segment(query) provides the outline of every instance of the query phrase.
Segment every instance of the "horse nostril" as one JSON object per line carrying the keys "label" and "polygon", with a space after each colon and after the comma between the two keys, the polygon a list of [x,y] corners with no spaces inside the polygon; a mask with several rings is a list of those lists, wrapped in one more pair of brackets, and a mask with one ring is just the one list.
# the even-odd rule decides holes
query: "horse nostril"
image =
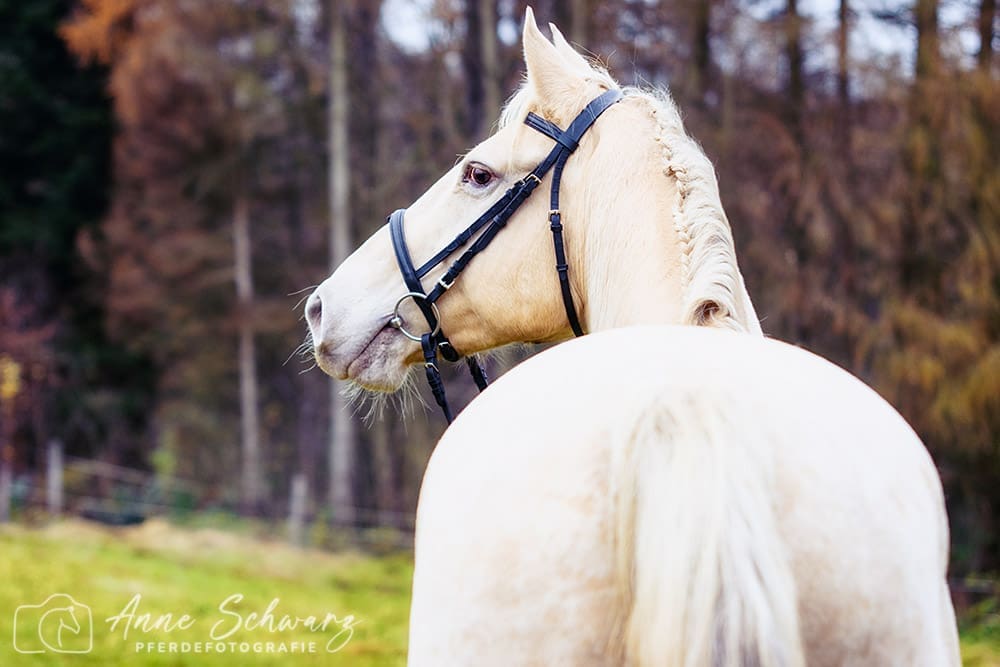
{"label": "horse nostril", "polygon": [[318,328],[322,320],[322,303],[320,297],[314,293],[309,299],[306,308],[306,316],[308,324],[314,328]]}

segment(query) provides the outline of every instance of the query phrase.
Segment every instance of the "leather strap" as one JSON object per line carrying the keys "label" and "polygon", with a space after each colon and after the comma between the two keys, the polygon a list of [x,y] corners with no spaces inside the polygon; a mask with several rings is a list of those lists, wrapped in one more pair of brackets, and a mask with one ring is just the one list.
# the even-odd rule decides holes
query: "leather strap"
{"label": "leather strap", "polygon": [[389,220],[390,232],[397,263],[408,291],[415,296],[413,300],[421,311],[425,318],[431,331],[438,330],[437,334],[432,337],[444,358],[451,362],[457,361],[460,356],[447,338],[442,329],[438,329],[438,321],[432,306],[433,302],[428,299],[413,264],[405,239],[403,224],[405,209],[399,209],[391,214]]}
{"label": "leather strap", "polygon": [[532,178],[528,178],[520,180],[517,186],[511,189],[516,192],[505,208],[491,219],[489,224],[482,233],[472,244],[448,269],[428,295],[428,301],[435,302],[450,287],[475,256],[486,248],[503,228],[516,210],[527,198],[539,183],[538,179]]}
{"label": "leather strap", "polygon": [[[398,209],[390,215],[389,220],[390,232],[395,255],[400,272],[407,289],[410,293],[424,295],[424,290],[414,265],[406,243],[403,224],[405,209]],[[437,327],[437,320],[429,303],[424,299],[414,299],[427,320],[432,331]]]}
{"label": "leather strap", "polygon": [[481,391],[485,390],[488,385],[488,379],[484,370],[478,358],[474,355],[466,358],[466,362],[471,375],[479,390]]}
{"label": "leather strap", "polygon": [[437,345],[428,332],[422,335],[421,344],[425,361],[425,374],[436,403],[442,410],[449,425],[453,420],[453,416],[448,403],[444,386],[437,363]]}
{"label": "leather strap", "polygon": [[[437,362],[438,351],[448,361],[457,361],[460,356],[440,328],[434,309],[435,302],[448,290],[474,257],[488,246],[551,169],[550,204],[549,218],[562,299],[569,323],[575,335],[580,337],[584,334],[573,300],[564,245],[562,220],[559,208],[559,196],[562,173],[569,156],[576,150],[582,137],[604,111],[623,97],[621,91],[614,88],[593,99],[565,129],[532,113],[528,113],[524,123],[554,140],[555,144],[546,157],[524,178],[519,181],[470,225],[419,268],[415,267],[406,243],[403,225],[405,210],[396,210],[389,217],[390,234],[398,266],[408,291],[427,321],[431,330],[420,337],[428,383],[436,401],[451,424],[452,415]],[[421,279],[471,240],[471,245],[451,264],[430,292],[425,291]],[[474,356],[466,359],[470,373],[481,392],[489,382],[480,363]]]}
{"label": "leather strap", "polygon": [[435,267],[467,243],[474,234],[504,210],[516,194],[520,181],[513,186],[481,216],[440,251],[416,270],[417,276],[422,278]]}

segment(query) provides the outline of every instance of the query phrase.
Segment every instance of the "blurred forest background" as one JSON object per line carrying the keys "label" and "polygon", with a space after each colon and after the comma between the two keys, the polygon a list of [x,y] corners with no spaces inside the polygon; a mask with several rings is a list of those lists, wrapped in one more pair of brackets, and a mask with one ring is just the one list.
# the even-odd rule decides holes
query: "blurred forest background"
{"label": "blurred forest background", "polygon": [[[300,298],[395,208],[406,205],[488,132],[523,73],[519,39],[525,1],[514,0],[0,0],[0,492],[0,519],[27,513],[42,492],[47,461],[57,450],[79,466],[66,480],[68,509],[86,497],[115,498],[121,479],[102,476],[85,489],[82,468],[140,472],[173,485],[162,503],[279,517],[295,504],[314,524],[410,527],[425,460],[444,425],[433,410],[403,419],[391,409],[365,426],[310,360],[293,354],[305,334]],[[874,386],[908,418],[929,446],[944,478],[952,521],[954,574],[1000,572],[1000,74],[997,0],[570,0],[535,0],[535,11],[603,61],[622,83],[669,87],[717,168],[744,275],[766,332],[831,358]],[[459,402],[472,398],[472,387],[450,390]]]}

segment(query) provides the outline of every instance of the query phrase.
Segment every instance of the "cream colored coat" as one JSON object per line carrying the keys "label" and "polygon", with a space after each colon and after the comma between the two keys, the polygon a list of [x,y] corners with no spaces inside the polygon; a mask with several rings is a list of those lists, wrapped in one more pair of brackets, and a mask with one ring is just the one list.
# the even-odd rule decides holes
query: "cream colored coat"
{"label": "cream colored coat", "polygon": [[[841,369],[801,349],[765,339],[692,327],[643,327],[596,334],[558,346],[516,367],[471,404],[441,438],[426,474],[419,505],[409,664],[413,666],[619,665],[621,616],[635,604],[616,575],[618,550],[634,529],[633,581],[639,597],[654,590],[660,598],[634,618],[630,653],[634,664],[711,665],[710,652],[721,616],[713,598],[757,591],[740,602],[748,634],[770,644],[768,664],[799,665],[797,641],[808,666],[927,667],[959,664],[956,626],[946,582],[948,533],[940,482],[926,450],[905,421],[875,393]],[[670,576],[670,552],[707,560],[720,576],[761,577],[764,591],[740,581],[692,580],[690,562]],[[620,510],[624,493],[663,502],[641,506],[639,520]],[[675,625],[658,625],[655,619],[679,612]],[[791,599],[795,614],[790,618],[780,610]],[[697,605],[714,615],[697,619]],[[713,634],[696,636],[706,625]]]}

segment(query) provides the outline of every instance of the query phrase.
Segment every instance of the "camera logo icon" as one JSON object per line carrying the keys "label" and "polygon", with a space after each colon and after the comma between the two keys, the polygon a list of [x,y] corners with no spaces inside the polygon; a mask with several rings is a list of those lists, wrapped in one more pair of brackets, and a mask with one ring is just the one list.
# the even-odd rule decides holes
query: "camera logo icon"
{"label": "camera logo icon", "polygon": [[16,610],[14,616],[13,644],[16,651],[23,654],[36,654],[49,652],[63,654],[83,654],[91,652],[93,645],[93,634],[92,615],[90,607],[73,599],[70,595],[59,593],[50,595],[43,603],[36,605],[21,605]]}

